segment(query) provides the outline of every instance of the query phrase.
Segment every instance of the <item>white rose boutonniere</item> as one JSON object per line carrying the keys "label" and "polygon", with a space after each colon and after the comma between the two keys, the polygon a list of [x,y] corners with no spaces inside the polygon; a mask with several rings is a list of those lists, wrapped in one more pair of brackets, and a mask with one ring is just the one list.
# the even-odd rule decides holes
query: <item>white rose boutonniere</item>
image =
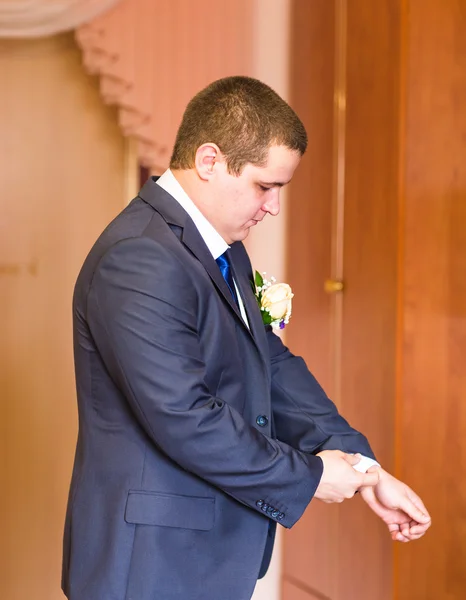
{"label": "white rose boutonniere", "polygon": [[266,279],[260,273],[256,270],[255,277],[255,294],[261,313],[264,325],[270,325],[275,329],[283,329],[289,321],[292,310],[292,302],[293,294],[290,286],[285,283],[277,283],[275,278],[271,276],[270,280]]}

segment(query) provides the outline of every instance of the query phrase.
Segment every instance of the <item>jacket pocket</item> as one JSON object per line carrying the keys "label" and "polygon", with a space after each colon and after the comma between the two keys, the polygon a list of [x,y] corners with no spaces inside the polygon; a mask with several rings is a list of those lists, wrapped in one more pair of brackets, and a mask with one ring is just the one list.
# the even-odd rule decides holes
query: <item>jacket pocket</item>
{"label": "jacket pocket", "polygon": [[215,499],[207,497],[184,496],[157,492],[129,490],[125,513],[125,519],[127,523],[201,530],[207,531],[213,528],[215,517]]}

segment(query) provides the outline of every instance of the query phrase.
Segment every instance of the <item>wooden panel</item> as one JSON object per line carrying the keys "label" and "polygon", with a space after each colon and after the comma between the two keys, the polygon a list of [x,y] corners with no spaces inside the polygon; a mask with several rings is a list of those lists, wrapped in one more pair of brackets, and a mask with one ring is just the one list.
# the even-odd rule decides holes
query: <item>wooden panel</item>
{"label": "wooden panel", "polygon": [[[331,248],[333,151],[334,6],[327,0],[293,0],[292,5],[291,46],[291,77],[290,102],[304,122],[309,135],[309,147],[290,185],[288,199],[288,227],[287,278],[295,293],[292,323],[287,330],[287,343],[294,352],[304,356],[310,368],[327,391],[331,394],[330,320],[331,316],[331,300],[324,290],[323,285],[330,272]],[[284,535],[284,573],[328,595],[332,593],[334,582],[335,510],[318,502],[313,502],[300,522]],[[301,599],[302,592],[292,591],[288,585],[285,589],[285,600]]]}
{"label": "wooden panel", "polygon": [[[397,322],[397,261],[399,197],[400,41],[400,13],[398,3],[391,0],[372,2],[365,0],[351,0],[348,5],[347,42],[346,155],[344,241],[344,279],[345,283],[341,343],[341,413],[358,429],[368,437],[379,460],[388,471],[393,471]],[[340,506],[338,557],[339,588],[337,597],[343,600],[389,600],[392,596],[392,543],[386,528],[359,498]]]}
{"label": "wooden panel", "polygon": [[82,261],[98,233],[123,205],[124,165],[123,142],[114,111],[102,105],[96,82],[84,75],[80,62],[81,58],[70,34],[41,40],[0,42],[0,71],[2,81],[8,81],[0,93],[1,219],[0,250],[0,394],[2,414],[1,485],[0,597],[9,600],[58,600],[63,597],[60,591],[60,571],[63,524],[77,430],[71,334],[71,298],[74,282]]}
{"label": "wooden panel", "polygon": [[332,220],[333,130],[334,4],[326,0],[295,0],[292,4],[292,30],[290,102],[305,124],[309,137],[308,149],[289,187],[287,275],[295,293],[294,304],[293,325],[287,329],[287,342],[298,352],[306,356],[308,363],[320,381],[328,390],[331,382],[329,329],[330,305],[329,297],[324,291],[323,285],[330,272],[330,240]]}
{"label": "wooden panel", "polygon": [[[398,189],[399,143],[399,72],[400,17],[397,5],[387,0],[377,4],[357,0],[348,3],[347,48],[346,149],[343,158],[345,169],[344,269],[343,324],[340,341],[342,354],[339,404],[344,415],[370,438],[380,459],[389,470],[393,467],[396,342]],[[294,318],[302,324],[299,331],[290,327],[287,339],[294,350],[300,351],[330,392],[332,347],[329,340],[333,317],[331,300],[322,293],[323,280],[330,275],[330,244],[332,232],[331,198],[334,148],[328,145],[334,134],[333,108],[335,21],[334,3],[297,3],[294,39],[297,72],[293,78],[296,97],[307,99],[307,106],[296,105],[310,132],[310,150],[291,187],[290,272],[296,295]],[[313,503],[295,529],[285,536],[285,573],[301,584],[335,600],[384,600],[391,597],[391,542],[384,527],[359,498],[340,507]],[[312,33],[299,34],[304,22]],[[308,256],[309,267],[305,268],[299,257]],[[324,77],[316,71],[316,64],[327,71]],[[345,3],[336,3],[341,11]]]}
{"label": "wooden panel", "polygon": [[411,0],[408,42],[406,157],[406,203],[404,297],[404,364],[402,396],[400,406],[400,452],[401,476],[421,494],[432,514],[434,524],[427,536],[419,543],[400,548],[398,559],[399,575],[396,597],[400,600],[461,600],[466,597],[466,482],[464,476],[466,469],[466,368],[466,95],[466,6],[463,0]]}

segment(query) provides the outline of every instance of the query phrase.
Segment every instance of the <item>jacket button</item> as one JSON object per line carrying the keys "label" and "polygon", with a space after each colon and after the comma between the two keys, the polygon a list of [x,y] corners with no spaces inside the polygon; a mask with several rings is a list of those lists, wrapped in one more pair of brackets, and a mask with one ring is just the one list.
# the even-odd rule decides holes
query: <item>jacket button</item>
{"label": "jacket button", "polygon": [[264,415],[259,415],[256,419],[256,423],[261,427],[265,427],[268,423],[268,418]]}
{"label": "jacket button", "polygon": [[269,507],[269,505],[268,504],[264,504],[261,506],[261,510],[264,512],[268,512],[267,511]]}
{"label": "jacket button", "polygon": [[267,509],[267,513],[271,515],[272,515],[275,510],[276,509],[272,506],[269,506]]}
{"label": "jacket button", "polygon": [[285,516],[285,514],[283,513],[279,513],[279,516],[278,514],[277,519],[281,521]]}
{"label": "jacket button", "polygon": [[274,510],[271,514],[271,515],[273,518],[277,518],[279,516],[280,512],[278,510]]}
{"label": "jacket button", "polygon": [[264,503],[263,500],[259,500],[256,502],[256,506],[260,508]]}

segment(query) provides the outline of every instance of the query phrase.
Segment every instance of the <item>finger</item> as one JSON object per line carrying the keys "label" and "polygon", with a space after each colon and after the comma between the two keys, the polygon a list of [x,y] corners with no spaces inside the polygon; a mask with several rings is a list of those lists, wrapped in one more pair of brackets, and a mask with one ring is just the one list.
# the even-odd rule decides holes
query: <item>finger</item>
{"label": "finger", "polygon": [[409,531],[411,535],[417,535],[422,536],[427,530],[430,526],[430,522],[429,524],[422,525],[416,524],[415,526],[411,526]]}
{"label": "finger", "polygon": [[407,537],[404,533],[400,531],[400,527],[401,526],[396,523],[390,523],[389,522],[388,527],[391,537],[393,541],[402,541],[407,538]]}
{"label": "finger", "polygon": [[379,471],[380,467],[381,466],[376,465],[373,465],[366,471],[370,473]]}
{"label": "finger", "polygon": [[409,537],[410,535],[410,524],[407,522],[405,523],[400,524],[400,531],[405,537]]}
{"label": "finger", "polygon": [[411,541],[400,533],[401,532],[392,531],[391,533],[391,537],[393,541],[397,541],[405,543],[406,542]]}
{"label": "finger", "polygon": [[342,453],[342,458],[352,466],[353,466],[359,463],[361,459],[361,454],[357,453],[358,454],[352,454]]}
{"label": "finger", "polygon": [[411,520],[410,523],[410,528],[419,527],[423,528],[423,530],[425,530],[430,527],[431,522],[421,524],[414,520]]}
{"label": "finger", "polygon": [[417,534],[415,535],[411,533],[405,534],[407,535],[401,534],[407,539],[410,541],[414,541],[419,539],[421,538],[423,534]]}
{"label": "finger", "polygon": [[339,450],[324,450],[322,451],[317,453],[316,456],[327,456],[327,457],[331,456],[336,457],[341,457],[339,458],[346,456],[346,455],[343,451]]}
{"label": "finger", "polygon": [[361,479],[360,487],[363,486],[374,486],[378,484],[379,480],[379,470],[376,470],[378,471],[364,473],[360,475]]}
{"label": "finger", "polygon": [[401,532],[404,537],[410,541],[414,541],[419,539],[423,536],[425,532],[423,533],[418,533],[414,534],[411,530],[406,531],[408,532]]}
{"label": "finger", "polygon": [[425,524],[421,525],[413,521],[411,521],[408,528],[406,523],[400,525],[400,530],[403,536],[411,541],[419,539],[424,535],[427,530],[429,526]]}
{"label": "finger", "polygon": [[408,497],[415,506],[424,514],[430,519],[430,516],[424,504],[419,496],[409,488],[407,490],[407,495]]}
{"label": "finger", "polygon": [[415,535],[411,534],[409,536],[409,540],[411,541],[415,541],[421,538],[424,534],[419,534]]}
{"label": "finger", "polygon": [[411,519],[416,521],[421,524],[426,524],[430,522],[430,516],[424,513],[421,509],[416,506],[408,496],[403,496],[400,500],[399,504],[399,508],[407,514]]}

